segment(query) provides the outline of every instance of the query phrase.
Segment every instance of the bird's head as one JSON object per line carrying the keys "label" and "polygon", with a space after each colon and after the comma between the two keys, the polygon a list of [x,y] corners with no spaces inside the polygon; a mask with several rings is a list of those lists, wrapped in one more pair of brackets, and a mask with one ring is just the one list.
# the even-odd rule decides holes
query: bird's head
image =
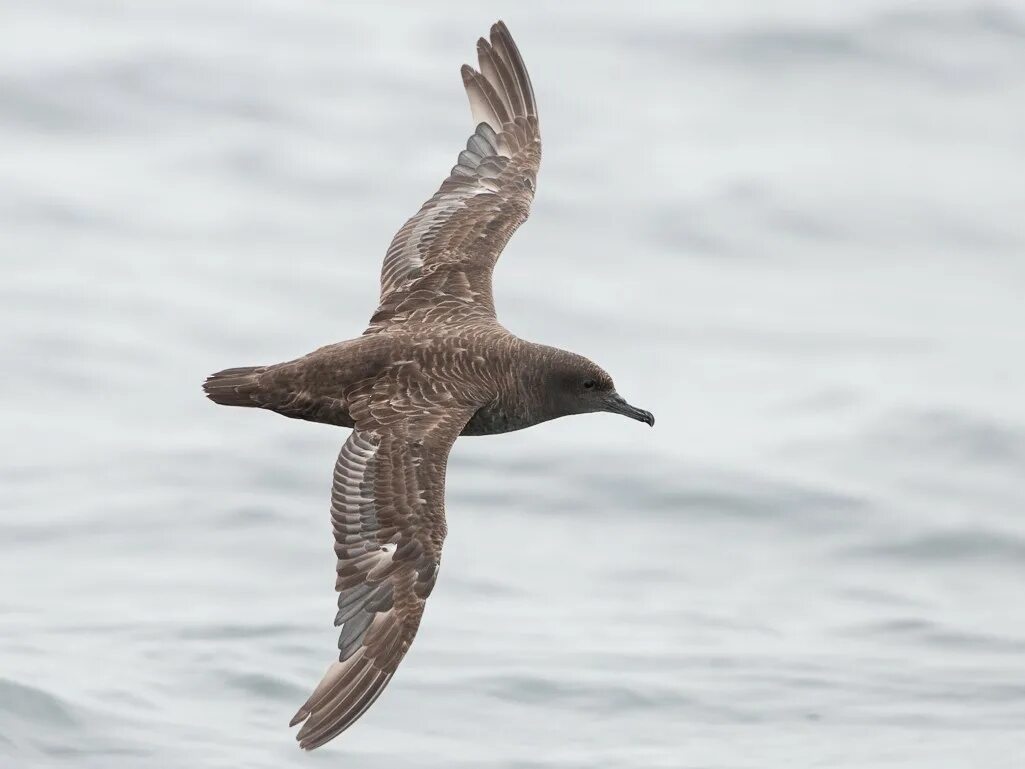
{"label": "bird's head", "polygon": [[598,412],[609,412],[623,415],[646,423],[650,426],[654,426],[654,416],[649,412],[631,405],[616,391],[612,378],[600,367],[585,357],[563,351],[559,351],[548,374],[546,387],[550,407],[556,416]]}

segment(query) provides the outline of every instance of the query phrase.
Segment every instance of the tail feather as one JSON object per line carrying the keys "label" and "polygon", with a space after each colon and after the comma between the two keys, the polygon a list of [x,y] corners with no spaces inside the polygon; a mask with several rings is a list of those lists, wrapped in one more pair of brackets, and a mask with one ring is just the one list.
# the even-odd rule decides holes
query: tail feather
{"label": "tail feather", "polygon": [[250,407],[257,407],[261,405],[259,396],[261,392],[260,375],[265,371],[267,367],[237,367],[223,370],[209,376],[203,384],[203,388],[208,398],[216,403],[224,405]]}

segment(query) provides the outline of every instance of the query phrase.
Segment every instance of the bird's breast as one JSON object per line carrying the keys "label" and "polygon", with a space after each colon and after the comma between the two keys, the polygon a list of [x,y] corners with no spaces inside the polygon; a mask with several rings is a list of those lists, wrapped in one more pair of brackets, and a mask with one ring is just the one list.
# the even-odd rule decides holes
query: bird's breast
{"label": "bird's breast", "polygon": [[461,435],[472,436],[501,434],[526,428],[532,426],[540,421],[507,409],[500,404],[491,404],[478,410],[463,429]]}

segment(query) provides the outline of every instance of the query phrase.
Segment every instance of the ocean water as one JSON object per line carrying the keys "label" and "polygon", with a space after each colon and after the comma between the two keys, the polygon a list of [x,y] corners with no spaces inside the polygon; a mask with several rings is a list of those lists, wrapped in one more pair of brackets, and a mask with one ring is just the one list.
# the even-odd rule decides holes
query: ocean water
{"label": "ocean water", "polygon": [[[1025,768],[1025,9],[1015,2],[439,3],[408,5],[172,0],[6,0],[0,10],[0,682],[0,768],[411,767],[553,769]],[[656,429],[604,414],[568,419],[507,436],[459,440],[449,468],[446,558],[416,643],[386,693],[353,730],[311,755],[298,752],[287,723],[335,655],[333,560],[327,513],[332,461],[347,431],[207,403],[200,382],[221,367],[276,362],[360,333],[375,304],[378,268],[390,236],[443,179],[472,126],[457,71],[495,18],[507,20],[529,65],[539,98],[546,153],[532,217],[511,242],[495,273],[500,319],[518,335],[584,352],[610,370],[625,397],[657,414]]]}

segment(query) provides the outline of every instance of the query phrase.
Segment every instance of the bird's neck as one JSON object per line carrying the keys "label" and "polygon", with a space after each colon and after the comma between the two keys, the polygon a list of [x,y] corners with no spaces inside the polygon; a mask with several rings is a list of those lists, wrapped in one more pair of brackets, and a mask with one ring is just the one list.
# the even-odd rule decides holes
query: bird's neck
{"label": "bird's neck", "polygon": [[548,377],[556,355],[562,351],[521,340],[506,333],[501,341],[488,347],[488,354],[493,357],[487,368],[493,375],[493,394],[491,400],[481,407],[463,431],[463,435],[491,435],[523,429],[557,417],[554,407],[546,398]]}
{"label": "bird's neck", "polygon": [[517,417],[524,427],[551,420],[561,415],[549,397],[550,390],[549,383],[552,370],[561,356],[566,355],[565,351],[545,345],[520,340],[522,345],[513,359],[513,364],[507,371],[504,386],[500,391],[499,400],[505,410]]}

